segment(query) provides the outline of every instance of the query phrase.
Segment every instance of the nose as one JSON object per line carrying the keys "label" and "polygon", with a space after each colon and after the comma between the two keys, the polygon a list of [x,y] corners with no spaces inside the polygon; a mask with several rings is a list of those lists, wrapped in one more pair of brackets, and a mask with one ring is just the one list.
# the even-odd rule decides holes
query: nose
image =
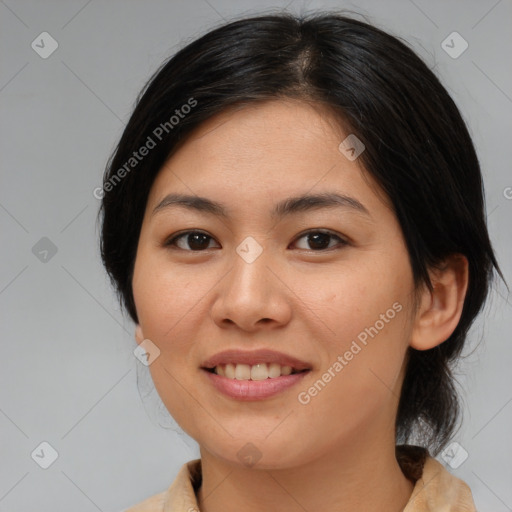
{"label": "nose", "polygon": [[245,331],[251,332],[263,329],[274,329],[286,325],[291,317],[292,293],[285,283],[283,278],[278,270],[278,266],[272,259],[269,251],[264,250],[256,260],[249,262],[243,259],[238,253],[234,252],[232,260],[232,268],[219,284],[215,298],[212,305],[211,316],[214,321],[219,327],[224,328],[234,325]]}

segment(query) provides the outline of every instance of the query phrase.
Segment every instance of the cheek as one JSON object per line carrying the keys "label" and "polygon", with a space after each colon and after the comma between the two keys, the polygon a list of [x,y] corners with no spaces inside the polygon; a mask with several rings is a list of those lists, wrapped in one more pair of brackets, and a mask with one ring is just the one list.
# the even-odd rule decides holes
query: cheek
{"label": "cheek", "polygon": [[[319,270],[309,275],[297,274],[292,282],[293,291],[300,300],[296,305],[302,304],[302,313],[312,319],[316,317],[326,329],[324,340],[340,349],[348,342],[378,322],[377,329],[382,332],[389,331],[389,326],[398,315],[397,309],[406,309],[407,305],[403,303],[408,292],[407,273],[396,270],[396,274],[402,278],[393,277],[395,271],[376,262],[375,264],[362,267],[356,264],[344,266],[343,269],[333,271],[332,268],[325,271]],[[382,329],[384,321],[386,329]],[[393,308],[394,303],[399,304]],[[380,319],[384,314],[384,320]]]}
{"label": "cheek", "polygon": [[137,312],[145,337],[157,339],[162,343],[169,339],[176,339],[175,331],[185,323],[190,323],[195,311],[200,309],[201,302],[214,282],[206,275],[202,275],[200,280],[186,268],[177,268],[163,261],[161,256],[146,255],[142,250],[136,261],[133,282],[133,293]]}
{"label": "cheek", "polygon": [[[406,341],[406,309],[396,302],[388,308],[375,306],[374,311],[357,317],[350,315],[351,310],[341,310],[336,327],[337,336],[324,340],[329,355],[308,386],[300,389],[299,406],[304,413],[304,421],[328,439],[344,438],[350,432],[357,432],[363,428],[372,428],[371,424],[394,423],[395,408],[400,395],[401,371],[407,347]],[[328,425],[323,424],[321,418],[330,418]]]}
{"label": "cheek", "polygon": [[204,308],[202,300],[214,284],[206,277],[199,279],[159,261],[154,257],[146,257],[142,251],[134,269],[133,292],[139,321],[144,335],[158,346],[160,354],[149,367],[152,379],[159,395],[169,412],[189,435],[197,435],[187,427],[194,426],[194,421],[190,421],[191,397],[201,396],[196,387],[195,373],[190,369],[197,363],[194,341],[194,329],[207,314]]}
{"label": "cheek", "polygon": [[[330,379],[332,392],[343,394],[348,403],[352,401],[351,397],[363,397],[367,400],[390,392],[396,384],[408,344],[408,318],[410,307],[409,292],[412,281],[405,271],[400,274],[399,270],[374,264],[371,268],[359,269],[329,275],[316,281],[320,286],[312,286],[312,281],[302,280],[297,289],[297,296],[307,297],[308,315],[312,318],[317,315],[327,328],[317,338],[327,357],[322,359],[321,373],[327,371],[345,377],[336,379],[327,375],[325,379]],[[324,396],[326,406],[331,397]]]}

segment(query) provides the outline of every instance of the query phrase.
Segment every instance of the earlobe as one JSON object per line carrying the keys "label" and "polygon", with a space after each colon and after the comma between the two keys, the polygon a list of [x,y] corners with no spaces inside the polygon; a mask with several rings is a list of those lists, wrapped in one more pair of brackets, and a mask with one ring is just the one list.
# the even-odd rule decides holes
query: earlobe
{"label": "earlobe", "polygon": [[141,324],[136,324],[135,333],[135,339],[138,345],[139,344],[144,340],[144,337],[142,329],[140,325]]}
{"label": "earlobe", "polygon": [[433,270],[430,274],[433,290],[429,290],[425,285],[420,298],[420,304],[417,312],[411,337],[410,346],[418,350],[428,350],[440,344],[449,338],[457,326],[461,316],[467,289],[469,276],[467,258],[459,253],[449,257],[442,268]]}

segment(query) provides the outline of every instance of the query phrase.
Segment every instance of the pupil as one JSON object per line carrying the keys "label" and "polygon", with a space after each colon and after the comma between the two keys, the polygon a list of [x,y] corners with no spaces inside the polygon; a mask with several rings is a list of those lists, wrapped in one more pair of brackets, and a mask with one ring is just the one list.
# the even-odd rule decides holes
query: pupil
{"label": "pupil", "polygon": [[313,247],[311,248],[322,249],[328,247],[329,243],[329,239],[331,235],[324,233],[315,233],[317,234],[312,234],[308,235],[309,241],[309,242]]}
{"label": "pupil", "polygon": [[198,233],[196,234],[189,234],[188,237],[188,241],[189,245],[192,249],[199,250],[204,249],[208,247],[208,239],[207,241],[208,236],[204,234]]}

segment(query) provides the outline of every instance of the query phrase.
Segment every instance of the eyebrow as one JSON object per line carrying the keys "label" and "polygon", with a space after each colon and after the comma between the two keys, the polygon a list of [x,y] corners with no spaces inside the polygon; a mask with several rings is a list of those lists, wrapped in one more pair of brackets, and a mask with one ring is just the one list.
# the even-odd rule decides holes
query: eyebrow
{"label": "eyebrow", "polygon": [[[285,199],[276,204],[271,212],[271,217],[280,219],[286,216],[302,212],[327,208],[349,208],[364,214],[371,216],[368,210],[361,202],[354,198],[346,195],[335,193],[322,193],[310,195],[306,194]],[[228,212],[225,206],[221,203],[200,196],[180,194],[169,194],[164,197],[152,211],[152,216],[159,212],[172,207],[182,207],[190,210],[208,214],[225,219],[229,218]]]}

